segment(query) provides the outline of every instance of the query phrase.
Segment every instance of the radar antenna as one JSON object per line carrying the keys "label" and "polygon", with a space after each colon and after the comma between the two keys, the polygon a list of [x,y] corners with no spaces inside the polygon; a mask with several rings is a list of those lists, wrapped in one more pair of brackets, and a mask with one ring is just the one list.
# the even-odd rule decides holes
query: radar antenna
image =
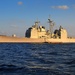
{"label": "radar antenna", "polygon": [[40,20],[39,22],[37,18],[37,21],[35,23],[36,28],[38,28],[38,24],[40,23]]}

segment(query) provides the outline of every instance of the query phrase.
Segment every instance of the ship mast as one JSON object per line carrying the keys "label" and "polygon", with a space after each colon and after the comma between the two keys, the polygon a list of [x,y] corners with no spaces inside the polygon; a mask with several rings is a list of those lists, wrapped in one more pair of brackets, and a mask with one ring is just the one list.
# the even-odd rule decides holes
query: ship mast
{"label": "ship mast", "polygon": [[40,20],[39,22],[37,18],[37,21],[35,23],[35,27],[38,28],[38,24],[40,23]]}
{"label": "ship mast", "polygon": [[52,36],[53,31],[54,23],[49,17],[48,21],[49,25],[49,30],[51,38]]}

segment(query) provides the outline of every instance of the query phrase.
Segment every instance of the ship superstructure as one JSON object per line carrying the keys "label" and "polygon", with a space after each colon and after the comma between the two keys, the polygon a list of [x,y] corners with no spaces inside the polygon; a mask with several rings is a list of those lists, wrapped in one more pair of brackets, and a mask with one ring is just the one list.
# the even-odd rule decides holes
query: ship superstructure
{"label": "ship superstructure", "polygon": [[49,23],[49,30],[45,30],[47,29],[43,26],[38,26],[38,23],[40,22],[36,21],[35,23],[32,27],[28,28],[27,32],[26,30],[26,35],[24,35],[28,38],[42,38],[51,39],[49,38],[57,39],[55,38],[62,39],[66,39],[67,37],[67,32],[61,25],[58,30],[57,28],[53,33],[53,29],[52,29],[54,25],[54,23],[55,22],[51,21],[51,19],[48,19]]}

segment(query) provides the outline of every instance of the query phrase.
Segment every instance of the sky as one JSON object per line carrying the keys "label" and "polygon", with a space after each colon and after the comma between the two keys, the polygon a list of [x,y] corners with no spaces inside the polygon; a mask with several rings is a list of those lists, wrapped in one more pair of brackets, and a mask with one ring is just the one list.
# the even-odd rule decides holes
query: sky
{"label": "sky", "polygon": [[37,18],[40,22],[39,26],[40,25],[42,25],[46,27],[46,29],[49,29],[48,18],[52,19],[53,22],[54,20],[55,24],[54,29],[59,29],[59,27],[60,25],[67,30],[68,34],[68,36],[75,36],[75,0],[0,0],[0,35],[5,35],[12,36],[12,34],[15,34],[20,37],[24,37],[25,35],[26,30],[33,25],[34,25],[34,22],[37,21]]}

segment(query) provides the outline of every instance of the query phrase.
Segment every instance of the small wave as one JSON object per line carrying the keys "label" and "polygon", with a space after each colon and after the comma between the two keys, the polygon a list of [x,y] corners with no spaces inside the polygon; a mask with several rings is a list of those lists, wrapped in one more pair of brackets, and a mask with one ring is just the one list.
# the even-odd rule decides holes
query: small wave
{"label": "small wave", "polygon": [[75,64],[75,60],[70,60],[66,62],[63,63],[70,65],[71,63],[71,65],[74,64]]}
{"label": "small wave", "polygon": [[24,67],[20,67],[15,65],[10,64],[6,65],[8,64],[3,64],[1,65],[0,66],[0,71],[8,70],[9,71],[10,70],[11,71],[15,70],[13,71],[18,70],[19,70],[20,68],[20,70],[25,68]]}

